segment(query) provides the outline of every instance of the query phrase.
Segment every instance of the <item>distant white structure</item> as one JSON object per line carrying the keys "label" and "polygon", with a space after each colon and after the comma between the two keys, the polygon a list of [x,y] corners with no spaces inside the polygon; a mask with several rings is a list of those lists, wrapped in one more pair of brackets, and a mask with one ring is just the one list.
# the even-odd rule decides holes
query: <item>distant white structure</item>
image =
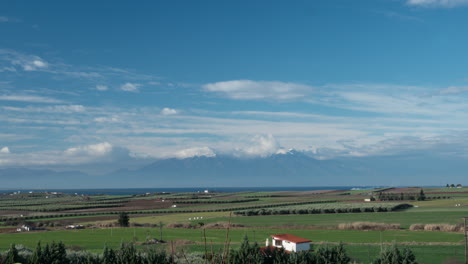
{"label": "distant white structure", "polygon": [[175,204],[170,207],[175,208],[178,206],[176,205]]}
{"label": "distant white structure", "polygon": [[364,199],[365,202],[371,202],[371,199],[369,198]]}
{"label": "distant white structure", "polygon": [[84,229],[84,226],[82,225],[68,225],[64,228],[69,229]]}
{"label": "distant white structure", "polygon": [[[310,250],[310,244],[311,240],[310,240],[289,234],[279,234],[277,235],[271,235],[271,236],[273,240],[271,244],[271,246],[277,247],[278,248],[282,248],[287,251],[293,252],[297,252]],[[270,242],[268,238],[267,237],[266,246],[270,246]]]}
{"label": "distant white structure", "polygon": [[18,232],[22,232],[34,230],[34,228],[30,226],[26,225],[22,225],[21,227],[18,227],[16,231]]}
{"label": "distant white structure", "polygon": [[209,193],[209,190],[204,190],[204,193]]}

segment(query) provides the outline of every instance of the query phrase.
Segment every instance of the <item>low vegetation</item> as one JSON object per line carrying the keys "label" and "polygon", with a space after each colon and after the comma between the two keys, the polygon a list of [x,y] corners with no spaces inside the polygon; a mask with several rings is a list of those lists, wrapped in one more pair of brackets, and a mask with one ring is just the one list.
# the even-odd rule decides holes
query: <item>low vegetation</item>
{"label": "low vegetation", "polygon": [[[422,263],[442,263],[450,258],[460,259],[463,252],[461,218],[465,216],[468,205],[468,188],[428,188],[410,187],[406,188],[389,188],[362,190],[333,190],[290,192],[194,193],[149,193],[138,195],[88,195],[57,193],[12,193],[0,194],[0,246],[4,258],[11,243],[22,244],[26,246],[16,246],[19,255],[32,254],[35,243],[40,240],[51,248],[53,241],[65,241],[67,257],[71,263],[97,263],[103,256],[102,248],[106,245],[115,252],[119,251],[122,243],[132,246],[141,258],[147,255],[147,247],[155,248],[171,260],[172,253],[170,245],[174,246],[174,263],[211,263],[216,258],[236,258],[234,252],[240,252],[242,237],[246,234],[261,242],[271,234],[288,233],[312,239],[317,254],[321,244],[333,248],[342,240],[351,260],[357,263],[380,263],[388,254],[379,256],[381,248],[391,248],[392,242],[396,241],[400,249],[390,253],[402,260],[407,253],[401,246],[406,245],[413,250]],[[128,215],[128,227],[120,228],[118,221],[121,215]],[[41,230],[16,232],[17,227],[31,226]],[[230,243],[228,253],[222,251],[226,244],[226,230],[229,230]],[[83,225],[84,230],[64,230],[69,225]],[[208,254],[203,239],[202,233],[206,233]]]}
{"label": "low vegetation", "polygon": [[331,204],[325,203],[318,205],[312,205],[290,206],[280,207],[272,209],[264,209],[248,210],[238,211],[234,213],[237,215],[251,216],[260,215],[274,215],[297,214],[319,214],[342,213],[350,213],[373,212],[387,212],[405,209],[411,207],[411,204],[388,203],[370,203],[366,204],[360,203],[351,203],[347,204],[343,203],[335,203]]}
{"label": "low vegetation", "polygon": [[414,224],[408,228],[412,231],[434,231],[453,232],[462,232],[464,227],[462,224],[453,225],[447,224]]}
{"label": "low vegetation", "polygon": [[[111,264],[150,264],[191,263],[234,264],[250,263],[267,264],[323,264],[327,263],[342,264],[350,264],[352,260],[341,243],[335,246],[324,245],[319,247],[316,251],[287,252],[280,248],[262,248],[256,243],[250,243],[246,235],[238,249],[230,249],[228,242],[219,251],[210,250],[206,247],[205,252],[196,254],[188,253],[183,250],[175,250],[174,242],[168,245],[169,250],[157,249],[153,247],[145,247],[139,251],[132,242],[128,244],[122,243],[118,249],[113,249],[106,246],[101,254],[92,253],[80,250],[76,251],[67,250],[65,244],[53,242],[44,246],[38,243],[34,250],[12,244],[7,252],[0,256],[0,263],[5,264],[21,263],[26,264]],[[416,258],[409,248],[400,249],[395,245],[389,249],[383,250],[373,263],[384,264],[416,264]]]}
{"label": "low vegetation", "polygon": [[351,223],[342,223],[338,225],[338,229],[345,230],[396,230],[400,229],[400,224],[379,223],[371,222],[355,222]]}

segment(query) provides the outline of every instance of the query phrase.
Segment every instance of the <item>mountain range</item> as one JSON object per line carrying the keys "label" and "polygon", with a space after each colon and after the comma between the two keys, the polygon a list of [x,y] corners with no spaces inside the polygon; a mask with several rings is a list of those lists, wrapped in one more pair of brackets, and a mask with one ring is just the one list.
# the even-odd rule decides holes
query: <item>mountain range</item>
{"label": "mountain range", "polygon": [[[316,159],[298,151],[291,150],[284,153],[271,155],[267,157],[243,158],[216,155],[212,157],[200,156],[182,159],[175,158],[156,160],[137,168],[119,168],[103,174],[91,174],[76,169],[72,170],[48,168],[0,168],[0,176],[2,183],[1,188],[129,188],[150,187],[154,188],[165,187],[238,187],[265,186],[271,187],[292,186],[383,186],[403,186],[416,185],[420,186],[441,185],[448,183],[464,183],[468,169],[468,164],[465,159],[432,155],[413,155],[361,157],[354,157],[324,160]],[[447,174],[446,168],[450,168],[451,173]],[[104,164],[101,166],[112,166],[112,164]]]}

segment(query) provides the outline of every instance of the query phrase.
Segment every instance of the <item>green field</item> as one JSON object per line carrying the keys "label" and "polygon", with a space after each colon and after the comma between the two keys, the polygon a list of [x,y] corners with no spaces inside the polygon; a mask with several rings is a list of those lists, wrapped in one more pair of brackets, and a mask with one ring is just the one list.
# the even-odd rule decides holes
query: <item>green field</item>
{"label": "green field", "polygon": [[[393,242],[407,244],[429,259],[433,257],[444,259],[444,254],[451,257],[454,252],[456,257],[461,257],[463,251],[461,244],[464,235],[457,233],[435,232],[387,231],[370,231],[295,229],[231,229],[229,233],[230,247],[237,248],[244,235],[248,236],[251,241],[257,241],[261,245],[270,234],[288,233],[309,238],[315,243],[314,248],[324,243],[351,243],[347,245],[351,256],[364,261],[369,256],[375,256],[380,248],[380,242],[387,246]],[[13,243],[33,248],[38,241],[45,243],[55,241],[62,241],[68,246],[74,246],[94,252],[101,252],[104,246],[117,247],[123,242],[143,242],[148,238],[160,238],[159,228],[112,228],[104,229],[44,232],[13,234],[1,234],[0,248],[5,250]],[[190,250],[204,251],[204,233],[202,229],[185,229],[163,228],[163,240],[188,240],[194,243],[187,246]],[[222,229],[205,229],[207,243],[218,248],[222,247],[226,237],[226,230]],[[433,245],[419,245],[422,243],[427,243]],[[441,263],[439,262],[426,262],[430,263]]]}
{"label": "green field", "polygon": [[[425,224],[445,223],[450,224],[457,224],[462,222],[461,218],[468,215],[467,210],[451,211],[444,211],[443,213],[437,214],[430,210],[416,210],[420,208],[415,208],[408,211],[400,212],[361,213],[329,214],[299,215],[284,215],[264,216],[234,217],[230,220],[234,223],[240,224],[251,227],[270,226],[283,226],[287,227],[308,226],[319,226],[329,227],[336,226],[341,223],[364,221],[388,223],[400,223],[402,228],[407,228],[412,224],[418,223]],[[205,222],[225,222],[229,220],[228,217],[221,217],[209,219]]]}
{"label": "green field", "polygon": [[[287,233],[311,239],[315,248],[323,244],[343,242],[351,257],[359,263],[368,263],[377,256],[381,249],[394,243],[412,248],[420,263],[443,263],[451,258],[462,259],[463,253],[463,234],[459,232],[425,231],[409,231],[409,226],[413,224],[445,224],[456,225],[462,223],[462,217],[468,216],[468,188],[424,188],[433,197],[442,197],[432,200],[403,200],[364,202],[364,198],[377,197],[380,191],[399,197],[402,192],[419,193],[419,188],[402,189],[387,188],[376,190],[358,190],[336,191],[212,193],[208,194],[194,193],[155,194],[131,196],[120,196],[102,195],[85,197],[63,194],[50,198],[45,198],[45,194],[22,194],[15,198],[14,195],[0,195],[0,218],[2,218],[0,233],[0,250],[6,250],[12,243],[34,248],[37,242],[63,241],[70,248],[101,252],[104,246],[117,247],[123,242],[134,242],[139,248],[147,239],[160,238],[160,223],[162,223],[163,239],[167,241],[181,241],[186,252],[205,252],[205,234],[208,248],[218,250],[223,247],[227,234],[226,228],[214,229],[201,229],[217,223],[225,227],[229,221],[233,226],[229,231],[230,248],[238,248],[245,234],[252,241],[264,244],[266,238],[273,234]],[[324,211],[314,214],[291,214],[302,208],[357,208],[362,209],[402,203],[414,205],[414,207],[393,212],[328,213]],[[343,223],[364,222],[399,224],[401,230],[372,231],[368,230],[338,230],[337,226]],[[103,225],[115,224],[120,211],[130,212],[130,223],[137,226],[126,228],[99,228]],[[47,231],[11,233],[16,227],[28,222],[48,227]],[[234,213],[247,208],[251,210],[266,210],[275,209],[273,215],[239,216]],[[64,230],[64,226],[69,223],[86,225],[87,229],[81,230]],[[175,224],[184,224],[186,228],[168,228]],[[37,210],[52,211],[60,208],[48,216]],[[328,204],[321,204],[322,201],[336,201]],[[167,247],[166,243],[156,247]],[[245,199],[259,199],[254,201]]]}

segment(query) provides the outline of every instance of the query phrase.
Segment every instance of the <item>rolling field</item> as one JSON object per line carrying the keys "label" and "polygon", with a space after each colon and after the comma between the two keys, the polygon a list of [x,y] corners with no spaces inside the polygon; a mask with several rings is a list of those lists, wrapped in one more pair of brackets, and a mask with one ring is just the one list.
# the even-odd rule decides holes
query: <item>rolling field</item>
{"label": "rolling field", "polygon": [[[425,224],[445,223],[450,224],[457,224],[462,222],[461,218],[468,215],[467,209],[456,211],[445,211],[439,214],[435,214],[433,210],[416,210],[420,208],[414,208],[409,211],[401,212],[362,213],[330,214],[300,215],[284,215],[262,216],[238,217],[232,217],[231,221],[237,224],[241,224],[250,227],[275,226],[296,227],[306,226],[329,227],[336,226],[341,223],[364,221],[401,224],[401,227],[407,229],[412,224],[418,223]],[[207,219],[206,222],[228,222],[228,217],[215,218]]]}
{"label": "rolling field", "polygon": [[[353,258],[364,261],[370,256],[375,257],[380,249],[380,242],[385,247],[394,242],[406,245],[415,250],[415,254],[420,253],[427,261],[437,259],[446,259],[446,257],[454,256],[458,258],[462,256],[463,248],[460,244],[463,238],[462,234],[457,233],[439,232],[384,231],[321,230],[307,229],[233,229],[229,230],[230,247],[237,249],[245,234],[252,241],[258,241],[259,244],[263,244],[266,238],[271,234],[288,233],[312,239],[315,247],[321,244],[342,242],[347,244],[346,247]],[[69,247],[73,246],[94,252],[100,253],[105,245],[112,247],[117,247],[123,242],[135,242],[139,244],[149,238],[160,238],[159,228],[112,228],[104,229],[40,232],[15,234],[1,234],[0,247],[3,251],[8,248],[11,243],[20,244],[32,248],[36,245],[37,241],[44,243],[55,241],[62,241]],[[186,240],[190,241],[186,246],[190,251],[204,251],[204,237],[202,229],[185,229],[163,228],[163,239],[169,241]],[[205,231],[208,248],[212,246],[216,249],[222,248],[226,237],[226,229],[206,229]],[[439,262],[425,262],[429,263],[441,263]]]}
{"label": "rolling field", "polygon": [[[209,247],[218,250],[222,248],[226,239],[228,222],[232,224],[229,233],[230,248],[237,248],[245,235],[261,244],[272,234],[287,233],[311,239],[315,247],[325,244],[343,242],[351,257],[359,263],[367,263],[376,257],[382,247],[395,243],[410,247],[414,252],[420,263],[442,263],[452,258],[461,260],[463,253],[463,234],[459,232],[425,231],[409,231],[411,224],[462,224],[462,217],[468,216],[468,188],[424,188],[435,199],[417,201],[421,188],[389,188],[369,190],[285,192],[202,193],[151,194],[134,196],[118,196],[106,195],[83,197],[75,195],[59,194],[55,196],[38,193],[32,195],[22,194],[16,198],[11,195],[0,196],[0,218],[2,218],[0,232],[0,250],[6,250],[13,242],[33,249],[37,242],[63,241],[69,247],[100,253],[105,245],[116,248],[123,242],[133,242],[139,248],[147,239],[160,238],[160,229],[158,225],[163,224],[163,241],[181,241],[182,247],[191,252],[205,252],[205,236]],[[313,214],[295,214],[299,208],[355,208],[364,211],[368,208],[377,208],[389,204],[411,204],[413,207],[390,212],[365,212],[351,213],[341,210],[334,213],[319,210]],[[370,230],[340,230],[336,227],[343,223],[364,222],[399,224],[399,230],[374,231]],[[120,211],[129,212],[131,228],[114,227]],[[23,224],[39,225],[46,227],[47,231],[23,232],[14,232],[15,228]],[[252,210],[271,210],[272,215],[239,216],[234,213],[245,209]],[[395,200],[364,202],[367,198],[378,197],[380,192]],[[81,224],[87,227],[82,230],[65,230],[64,226],[69,224]],[[398,197],[412,197],[411,200],[399,200]],[[169,228],[181,224],[186,228]],[[212,229],[214,224],[219,224],[219,229]],[[169,244],[161,244],[156,247],[167,247]],[[114,225],[113,229],[100,227]],[[324,201],[333,201],[327,204],[320,204]]]}

